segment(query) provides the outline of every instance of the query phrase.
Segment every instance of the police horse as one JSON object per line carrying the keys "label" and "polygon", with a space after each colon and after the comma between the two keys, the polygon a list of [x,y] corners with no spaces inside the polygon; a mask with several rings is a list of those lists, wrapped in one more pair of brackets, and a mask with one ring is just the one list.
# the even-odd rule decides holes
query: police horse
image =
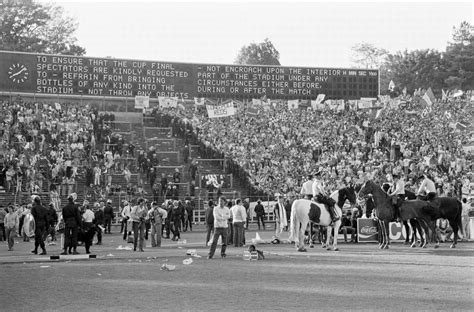
{"label": "police horse", "polygon": [[[295,246],[298,251],[302,252],[306,251],[304,244],[304,233],[309,223],[327,227],[326,244],[327,250],[331,250],[330,244],[331,234],[334,226],[334,232],[333,247],[334,251],[338,251],[337,242],[337,234],[341,225],[342,207],[347,199],[353,207],[356,203],[357,197],[353,185],[345,187],[332,193],[330,196],[335,202],[335,213],[340,219],[333,223],[329,214],[324,204],[314,202],[307,199],[299,199],[294,201],[291,208],[290,225],[290,233],[289,240],[295,242]],[[311,215],[319,216],[319,220],[310,220],[309,215],[311,210]],[[310,235],[310,242],[311,240],[311,233]]]}
{"label": "police horse", "polygon": [[[438,198],[436,204],[421,200],[409,200],[403,201],[400,207],[400,218],[404,221],[412,219],[417,219],[423,229],[428,237],[431,229],[433,239],[436,239],[435,230],[435,223],[436,219],[442,217],[448,219],[452,228],[455,233],[455,238],[451,248],[454,248],[457,242],[457,233],[461,223],[461,205],[459,201],[453,198]],[[378,221],[380,230],[379,239],[379,249],[388,249],[390,244],[389,237],[389,224],[394,218],[394,208],[392,202],[391,197],[383,191],[381,187],[369,180],[363,185],[358,194],[358,197],[364,197],[372,193],[375,206],[375,214]],[[435,248],[439,247],[439,242],[436,243]]]}

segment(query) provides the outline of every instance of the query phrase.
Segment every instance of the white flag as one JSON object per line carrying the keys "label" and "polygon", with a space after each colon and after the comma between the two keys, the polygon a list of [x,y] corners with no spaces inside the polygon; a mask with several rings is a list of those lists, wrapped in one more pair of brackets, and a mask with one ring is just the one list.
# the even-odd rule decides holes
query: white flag
{"label": "white flag", "polygon": [[288,100],[288,108],[289,110],[296,109],[299,107],[299,100]]}
{"label": "white flag", "polygon": [[204,106],[205,104],[205,98],[200,98],[194,97],[194,101],[196,106]]}
{"label": "white flag", "polygon": [[390,91],[394,91],[395,87],[395,84],[392,79],[389,84],[388,90],[389,88]]}
{"label": "white flag", "polygon": [[137,109],[141,109],[150,107],[149,106],[149,96],[135,96],[135,106],[133,106]]}

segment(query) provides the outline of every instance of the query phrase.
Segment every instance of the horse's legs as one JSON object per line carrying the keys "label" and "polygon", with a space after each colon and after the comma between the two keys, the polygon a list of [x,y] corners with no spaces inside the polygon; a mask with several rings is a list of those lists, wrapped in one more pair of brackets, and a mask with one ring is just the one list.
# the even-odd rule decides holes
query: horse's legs
{"label": "horse's legs", "polygon": [[[335,222],[334,228],[333,243],[333,247],[334,251],[339,251],[337,242],[338,240],[338,234],[341,223],[341,221],[339,220]],[[330,236],[329,233],[331,232],[328,232],[328,236]]]}
{"label": "horse's legs", "polygon": [[299,245],[298,246],[297,251],[306,251],[304,244],[304,233],[308,224],[307,222],[302,222],[301,226],[298,233],[299,233],[298,236]]}
{"label": "horse's legs", "polygon": [[[403,225],[405,229],[406,238],[405,241],[405,245],[408,245],[410,242],[410,228],[408,224],[408,221],[403,221]],[[412,231],[413,233],[413,228]],[[410,220],[411,222],[411,219]]]}
{"label": "horse's legs", "polygon": [[454,235],[453,239],[453,243],[450,246],[450,248],[455,248],[457,243],[458,237],[458,233],[459,229],[458,224],[454,219],[452,223],[450,219],[449,222],[450,223],[453,230],[453,235]]}
{"label": "horse's legs", "polygon": [[309,222],[309,246],[310,248],[314,248],[313,237],[313,223],[311,222]]}
{"label": "horse's legs", "polygon": [[385,231],[385,244],[383,248],[384,249],[389,249],[390,244],[389,229],[389,222],[384,221]]}
{"label": "horse's legs", "polygon": [[383,225],[382,220],[379,219],[377,223],[377,224],[379,228],[379,234],[378,238],[379,244],[379,249],[382,249],[383,241]]}

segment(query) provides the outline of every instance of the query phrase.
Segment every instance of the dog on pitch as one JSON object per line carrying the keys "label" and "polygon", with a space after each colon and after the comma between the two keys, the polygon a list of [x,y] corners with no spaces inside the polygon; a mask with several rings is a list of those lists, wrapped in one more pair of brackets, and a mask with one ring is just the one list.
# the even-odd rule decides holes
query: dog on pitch
{"label": "dog on pitch", "polygon": [[78,235],[78,242],[83,242],[86,250],[86,254],[90,254],[90,248],[92,245],[93,240],[94,236],[97,231],[101,231],[97,227],[93,225],[91,226],[84,225],[79,228]]}
{"label": "dog on pitch", "polygon": [[264,260],[265,258],[262,250],[260,250],[256,249],[255,245],[251,244],[248,248],[249,253],[251,254],[256,252],[257,254],[257,260]]}

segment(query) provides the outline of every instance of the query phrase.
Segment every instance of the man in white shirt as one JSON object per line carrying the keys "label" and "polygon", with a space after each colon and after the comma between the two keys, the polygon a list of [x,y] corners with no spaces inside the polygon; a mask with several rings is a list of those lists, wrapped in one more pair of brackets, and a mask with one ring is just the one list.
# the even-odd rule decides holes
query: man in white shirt
{"label": "man in white shirt", "polygon": [[424,180],[422,182],[417,193],[419,196],[422,192],[426,193],[426,200],[431,200],[436,197],[436,188],[434,183],[425,173],[424,175],[419,178]]}
{"label": "man in white shirt", "polygon": [[129,202],[125,200],[124,199],[123,204],[124,206],[121,213],[122,217],[123,236],[123,240],[125,240],[127,239],[127,235],[128,223],[131,217],[131,207]]}
{"label": "man in white shirt", "polygon": [[93,222],[95,218],[95,214],[94,213],[90,208],[89,202],[85,201],[84,206],[85,210],[83,214],[82,213],[83,227],[81,233],[79,233],[79,236],[84,241],[86,252],[86,254],[90,254],[90,248],[92,244],[95,231],[95,227],[93,223]]}
{"label": "man in white shirt", "polygon": [[400,222],[400,215],[399,208],[401,204],[405,197],[405,183],[403,178],[396,174],[393,174],[393,184],[390,191],[389,191],[388,195],[392,197],[392,203],[394,207],[395,214],[394,218],[395,218],[397,222]]}
{"label": "man in white shirt", "polygon": [[309,174],[311,175],[308,175],[308,179],[307,181],[303,183],[300,193],[301,196],[305,198],[310,199],[313,197],[313,189],[312,191],[313,183],[313,175]]}
{"label": "man in white shirt", "polygon": [[328,195],[323,185],[323,181],[321,179],[321,173],[322,173],[321,169],[314,174],[315,178],[313,183],[312,186],[313,200],[320,203],[324,204],[327,209],[327,210],[330,215],[332,222],[336,222],[340,217],[335,215],[334,210],[334,206],[335,202]]}
{"label": "man in white shirt", "polygon": [[247,217],[246,209],[242,204],[241,198],[236,199],[236,204],[229,210],[231,210],[233,226],[233,237],[234,247],[242,247],[244,240],[244,225],[246,221]]}
{"label": "man in white shirt", "polygon": [[225,196],[220,196],[218,201],[218,205],[214,207],[213,213],[214,219],[214,233],[212,242],[210,250],[207,259],[212,259],[214,255],[219,237],[221,237],[222,241],[221,252],[221,257],[223,258],[227,257],[225,253],[227,244],[227,235],[228,221],[231,216],[230,210],[226,204],[227,202]]}

